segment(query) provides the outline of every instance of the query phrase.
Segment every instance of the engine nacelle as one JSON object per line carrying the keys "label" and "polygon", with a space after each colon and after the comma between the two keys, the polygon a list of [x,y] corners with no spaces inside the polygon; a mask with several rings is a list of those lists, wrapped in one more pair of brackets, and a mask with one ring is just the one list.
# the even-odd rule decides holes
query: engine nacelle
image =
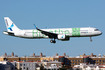
{"label": "engine nacelle", "polygon": [[70,38],[65,35],[58,35],[58,40],[66,41],[70,40],[68,39]]}
{"label": "engine nacelle", "polygon": [[58,39],[61,40],[63,40],[67,37],[64,35],[58,35]]}

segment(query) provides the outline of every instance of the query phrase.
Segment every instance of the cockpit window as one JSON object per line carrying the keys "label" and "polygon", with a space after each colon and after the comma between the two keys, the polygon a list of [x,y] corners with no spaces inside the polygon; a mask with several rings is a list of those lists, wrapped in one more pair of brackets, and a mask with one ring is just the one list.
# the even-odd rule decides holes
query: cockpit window
{"label": "cockpit window", "polygon": [[96,31],[100,31],[97,29],[93,30]]}

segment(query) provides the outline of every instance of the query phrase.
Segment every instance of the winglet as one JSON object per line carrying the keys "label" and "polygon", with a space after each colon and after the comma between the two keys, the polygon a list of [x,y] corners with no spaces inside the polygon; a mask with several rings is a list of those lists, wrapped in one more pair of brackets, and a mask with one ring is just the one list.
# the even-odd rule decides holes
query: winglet
{"label": "winglet", "polygon": [[34,23],[35,28],[38,29],[36,25]]}

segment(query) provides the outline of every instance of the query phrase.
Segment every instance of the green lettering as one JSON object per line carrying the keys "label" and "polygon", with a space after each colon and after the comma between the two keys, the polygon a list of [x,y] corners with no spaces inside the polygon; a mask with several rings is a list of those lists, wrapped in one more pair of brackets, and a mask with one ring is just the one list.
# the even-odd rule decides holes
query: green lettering
{"label": "green lettering", "polygon": [[39,32],[39,38],[41,36],[41,32],[39,30],[38,34]]}
{"label": "green lettering", "polygon": [[68,29],[67,31],[66,29],[65,34],[69,34],[70,33]]}
{"label": "green lettering", "polygon": [[63,35],[63,31],[61,29],[61,31]]}
{"label": "green lettering", "polygon": [[58,30],[55,30],[55,34],[57,31]]}
{"label": "green lettering", "polygon": [[53,31],[48,31],[51,32],[53,33]]}
{"label": "green lettering", "polygon": [[59,35],[60,33],[60,28],[59,30]]}
{"label": "green lettering", "polygon": [[59,34],[61,34],[61,31],[63,35],[63,31],[59,29]]}
{"label": "green lettering", "polygon": [[[38,32],[37,34],[38,30],[33,30],[32,33],[33,37],[38,37]],[[36,31],[36,32],[35,33],[35,31]]]}
{"label": "green lettering", "polygon": [[72,36],[80,36],[80,28],[72,28]]}

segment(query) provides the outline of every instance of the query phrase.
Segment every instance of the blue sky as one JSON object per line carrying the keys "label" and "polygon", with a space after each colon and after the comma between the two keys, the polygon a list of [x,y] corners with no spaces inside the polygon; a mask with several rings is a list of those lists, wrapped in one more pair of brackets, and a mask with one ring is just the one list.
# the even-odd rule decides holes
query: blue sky
{"label": "blue sky", "polygon": [[[63,55],[63,53],[65,53],[70,56],[74,56],[81,55],[84,53],[88,55],[92,53],[96,54],[96,55],[100,54],[105,55],[105,34],[104,36],[105,30],[105,0],[20,0],[22,1],[16,0],[4,0],[0,1],[0,42],[0,55],[4,55],[5,51],[7,54],[7,55],[11,55],[11,54],[13,51],[15,55],[23,56],[27,55],[26,56],[32,55],[34,52],[37,56],[38,55],[42,52],[44,55],[48,56],[52,56],[56,54],[57,52],[59,55]],[[40,28],[63,28],[82,27],[93,27],[97,28],[104,33],[101,36],[93,37],[93,42],[90,42],[90,38],[89,37],[79,38],[70,38],[70,41],[59,41],[58,39],[56,44],[54,44],[50,43],[50,39],[26,39],[9,36],[3,34],[3,31],[7,31],[6,26],[4,21],[4,17],[10,17],[11,20],[21,29],[34,29],[33,23],[34,24],[35,24]]]}

